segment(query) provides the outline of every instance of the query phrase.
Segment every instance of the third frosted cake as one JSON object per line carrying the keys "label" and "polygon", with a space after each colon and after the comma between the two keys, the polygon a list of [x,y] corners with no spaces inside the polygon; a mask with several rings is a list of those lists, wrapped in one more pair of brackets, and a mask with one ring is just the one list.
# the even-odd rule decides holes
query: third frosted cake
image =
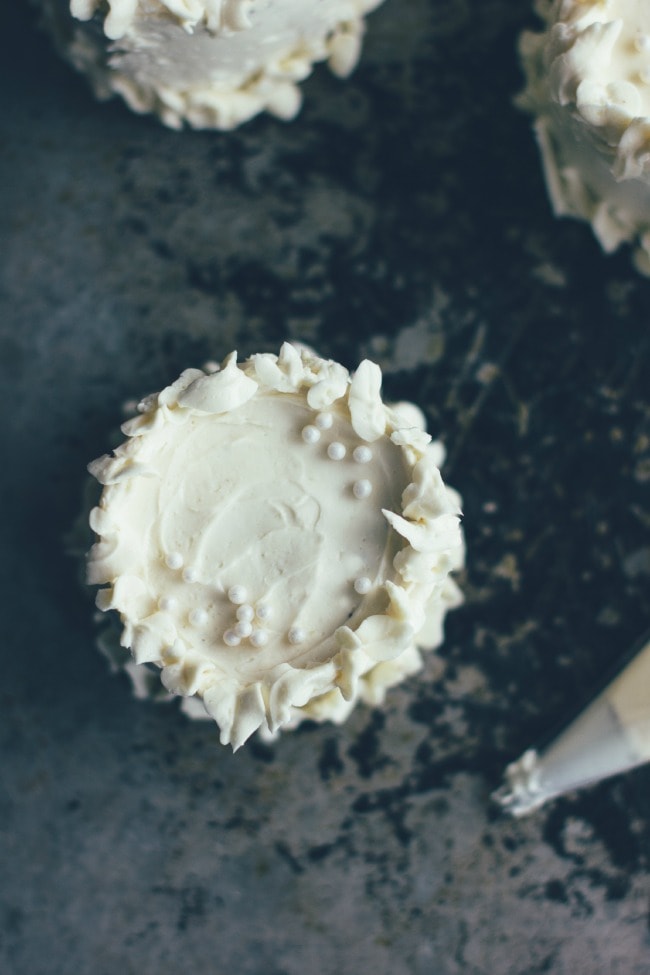
{"label": "third frosted cake", "polygon": [[556,214],[588,219],[604,251],[611,252],[624,242],[632,243],[638,269],[650,275],[650,3],[639,0],[562,0],[536,4],[546,28],[540,33],[525,32],[521,40],[521,55],[528,83],[519,103],[536,117],[535,127],[540,147],[549,195]]}

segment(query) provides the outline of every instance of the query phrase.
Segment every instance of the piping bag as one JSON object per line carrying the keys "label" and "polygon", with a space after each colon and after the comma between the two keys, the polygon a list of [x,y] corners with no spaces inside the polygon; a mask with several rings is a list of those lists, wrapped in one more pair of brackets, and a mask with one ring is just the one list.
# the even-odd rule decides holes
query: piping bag
{"label": "piping bag", "polygon": [[538,751],[534,748],[529,749],[516,761],[506,767],[503,785],[491,796],[505,811],[518,818],[536,809],[552,798],[623,772],[650,761],[650,633],[647,633],[632,652],[632,656],[619,672],[569,724]]}

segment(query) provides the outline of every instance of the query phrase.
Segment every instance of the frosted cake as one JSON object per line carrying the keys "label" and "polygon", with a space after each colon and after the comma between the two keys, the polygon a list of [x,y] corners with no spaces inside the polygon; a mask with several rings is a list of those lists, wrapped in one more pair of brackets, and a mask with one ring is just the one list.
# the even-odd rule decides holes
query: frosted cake
{"label": "frosted cake", "polygon": [[270,736],[307,718],[342,722],[358,700],[380,704],[387,689],[422,667],[421,649],[439,645],[446,611],[460,602],[460,592],[450,573],[462,566],[464,554],[458,495],[444,484],[439,471],[443,450],[425,431],[422,413],[412,404],[385,405],[381,397],[381,371],[373,362],[363,361],[354,373],[305,349],[284,343],[279,354],[258,354],[240,363],[233,352],[214,373],[191,368],[160,393],[147,397],[139,406],[139,414],[123,425],[126,442],[88,467],[104,489],[89,521],[97,538],[87,558],[87,582],[100,586],[96,605],[120,621],[122,659],[106,644],[116,666],[127,665],[140,695],[156,694],[157,673],[167,694],[182,696],[190,716],[210,716],[219,724],[221,741],[237,750],[257,729]]}
{"label": "frosted cake", "polygon": [[364,28],[363,15],[378,6],[381,0],[108,0],[36,0],[44,11],[46,21],[64,57],[88,77],[96,95],[102,100],[116,93],[136,112],[153,112],[169,127],[180,128],[184,122],[195,128],[231,129],[265,110],[282,119],[293,119],[302,104],[299,85],[310,73],[315,62],[326,61],[337,76],[346,77],[358,62]]}
{"label": "frosted cake", "polygon": [[535,129],[541,153],[548,192],[555,213],[588,220],[605,252],[612,252],[625,242],[632,244],[637,268],[650,275],[650,3],[633,0],[559,0],[535,5],[545,24],[543,32],[525,32],[520,39],[520,53],[528,84],[518,103],[535,116]]}

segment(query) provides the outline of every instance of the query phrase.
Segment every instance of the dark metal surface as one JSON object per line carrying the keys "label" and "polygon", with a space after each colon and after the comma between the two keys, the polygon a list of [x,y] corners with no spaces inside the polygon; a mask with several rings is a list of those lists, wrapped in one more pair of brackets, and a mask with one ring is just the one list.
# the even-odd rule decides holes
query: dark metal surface
{"label": "dark metal surface", "polygon": [[[16,975],[209,972],[213,975],[293,975],[341,973],[467,975],[642,975],[649,967],[647,880],[650,810],[648,768],[556,802],[522,823],[498,818],[487,802],[505,764],[569,711],[647,626],[650,615],[650,281],[636,275],[625,252],[605,259],[585,226],[551,217],[528,121],[511,106],[521,81],[514,51],[527,13],[508,0],[480,3],[390,0],[371,18],[362,65],[346,85],[321,70],[305,85],[305,108],[290,126],[263,118],[231,134],[172,132],[113,103],[98,106],[77,76],[59,62],[22,3],[3,12],[0,99],[2,466],[1,484],[3,637],[0,712],[3,757],[0,790],[0,971]],[[421,675],[392,692],[382,712],[360,707],[345,727],[306,727],[269,746],[254,743],[234,756],[219,746],[212,725],[188,723],[174,708],[138,703],[95,651],[91,608],[63,539],[80,506],[86,463],[104,450],[125,401],[168,383],[180,370],[231,351],[276,350],[284,337],[306,341],[352,368],[365,355],[383,364],[386,399],[409,397],[421,406],[450,449],[446,477],[463,495],[467,541],[466,605],[449,619],[446,644]]]}

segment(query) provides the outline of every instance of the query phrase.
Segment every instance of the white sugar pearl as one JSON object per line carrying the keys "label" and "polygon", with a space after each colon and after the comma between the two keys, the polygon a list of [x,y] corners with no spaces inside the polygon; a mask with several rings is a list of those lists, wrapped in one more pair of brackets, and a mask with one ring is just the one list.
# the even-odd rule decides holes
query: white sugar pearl
{"label": "white sugar pearl", "polygon": [[244,604],[239,607],[236,612],[236,617],[238,621],[245,622],[251,622],[253,619],[255,614],[254,610],[252,606],[248,604]]}
{"label": "white sugar pearl", "polygon": [[335,441],[330,443],[327,449],[327,453],[329,458],[337,461],[343,459],[346,453],[346,448],[342,443]]}
{"label": "white sugar pearl", "polygon": [[177,608],[178,602],[174,597],[170,596],[165,596],[160,598],[158,604],[160,609],[167,612],[170,612]]}
{"label": "white sugar pearl", "polygon": [[240,638],[234,630],[226,630],[223,635],[223,640],[226,645],[232,647],[237,647],[240,643]]}
{"label": "white sugar pearl", "polygon": [[365,499],[369,497],[372,492],[372,486],[369,480],[363,479],[355,482],[352,489],[355,498],[360,499]]}
{"label": "white sugar pearl", "polygon": [[250,643],[255,647],[260,647],[265,646],[268,642],[269,636],[267,631],[263,629],[254,629],[250,637]]}
{"label": "white sugar pearl", "polygon": [[251,635],[253,628],[251,623],[247,621],[240,621],[233,628],[236,635],[241,638],[245,638]]}
{"label": "white sugar pearl", "polygon": [[192,611],[189,615],[189,620],[192,625],[197,627],[204,626],[208,620],[208,613],[203,609],[199,608]]}
{"label": "white sugar pearl", "polygon": [[271,618],[272,612],[271,606],[269,604],[261,603],[256,606],[255,613],[259,620],[267,620]]}
{"label": "white sugar pearl", "polygon": [[185,582],[189,583],[193,583],[197,581],[197,574],[195,570],[189,567],[184,569],[182,575]]}
{"label": "white sugar pearl", "polygon": [[643,84],[650,85],[650,68],[644,66],[639,72],[639,78]]}
{"label": "white sugar pearl", "polygon": [[247,596],[247,591],[243,586],[235,585],[230,587],[227,594],[230,602],[236,605],[243,604],[246,602]]}
{"label": "white sugar pearl", "polygon": [[183,565],[184,561],[182,554],[179,552],[172,552],[167,555],[165,560],[167,566],[171,569],[176,570],[180,569]]}
{"label": "white sugar pearl", "polygon": [[295,626],[290,629],[288,633],[288,637],[289,643],[294,645],[299,644],[303,642],[305,638],[305,634],[303,629],[299,626]]}
{"label": "white sugar pearl", "polygon": [[315,423],[316,427],[320,430],[326,430],[331,428],[333,424],[333,416],[329,413],[318,413],[315,419]]}
{"label": "white sugar pearl", "polygon": [[650,36],[642,34],[636,36],[634,41],[634,45],[637,51],[645,54],[650,52]]}
{"label": "white sugar pearl", "polygon": [[314,444],[320,440],[321,435],[316,426],[310,424],[303,427],[301,434],[304,442],[308,444]]}
{"label": "white sugar pearl", "polygon": [[353,458],[358,463],[367,463],[371,460],[373,455],[371,448],[364,445],[355,448],[353,452]]}
{"label": "white sugar pearl", "polygon": [[371,580],[367,577],[360,577],[355,580],[354,585],[355,590],[358,594],[363,595],[367,594],[370,590],[372,586]]}

